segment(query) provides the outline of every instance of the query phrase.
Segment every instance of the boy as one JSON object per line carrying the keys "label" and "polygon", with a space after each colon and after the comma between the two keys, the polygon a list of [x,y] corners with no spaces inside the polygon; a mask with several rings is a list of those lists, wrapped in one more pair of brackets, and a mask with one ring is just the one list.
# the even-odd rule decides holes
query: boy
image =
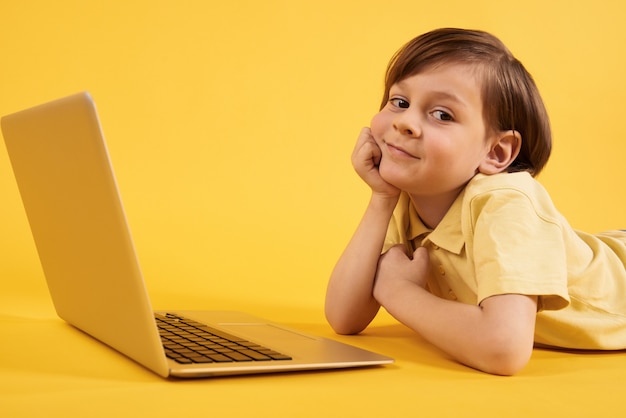
{"label": "boy", "polygon": [[326,298],[326,317],[337,333],[348,334],[361,332],[383,306],[391,315],[464,364],[489,373],[504,375],[516,374],[529,360],[534,344],[579,349],[626,349],[626,233],[617,231],[595,236],[573,230],[554,207],[547,193],[533,178],[546,164],[552,147],[548,116],[533,79],[498,39],[484,32],[442,28],[425,34],[409,42],[394,56],[388,68],[381,110],[372,120],[371,127],[362,129],[351,160],[359,176],[371,187],[372,195],[363,218],[331,275]]}

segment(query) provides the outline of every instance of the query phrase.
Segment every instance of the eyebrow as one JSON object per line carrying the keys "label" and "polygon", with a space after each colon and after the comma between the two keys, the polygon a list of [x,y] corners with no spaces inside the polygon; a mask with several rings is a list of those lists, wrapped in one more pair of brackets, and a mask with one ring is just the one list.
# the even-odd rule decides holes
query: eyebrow
{"label": "eyebrow", "polygon": [[[462,100],[460,96],[452,92],[444,90],[431,90],[427,92],[428,96],[432,97],[436,99],[445,99],[453,101],[463,106],[463,107],[467,107],[468,105],[466,101]],[[408,88],[403,79],[395,84],[402,88]]]}
{"label": "eyebrow", "polygon": [[431,95],[437,98],[441,98],[451,100],[460,104],[464,106],[467,106],[466,101],[462,100],[459,96],[453,93],[448,92],[444,91],[435,91],[428,93]]}

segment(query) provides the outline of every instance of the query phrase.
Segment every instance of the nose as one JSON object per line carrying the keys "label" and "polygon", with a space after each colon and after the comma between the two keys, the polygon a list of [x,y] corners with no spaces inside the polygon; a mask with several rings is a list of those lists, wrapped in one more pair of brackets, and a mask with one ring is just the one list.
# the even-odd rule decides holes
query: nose
{"label": "nose", "polygon": [[393,122],[393,127],[402,134],[407,136],[414,137],[420,137],[422,133],[421,125],[421,121],[419,117],[416,113],[406,110],[403,112],[399,113]]}

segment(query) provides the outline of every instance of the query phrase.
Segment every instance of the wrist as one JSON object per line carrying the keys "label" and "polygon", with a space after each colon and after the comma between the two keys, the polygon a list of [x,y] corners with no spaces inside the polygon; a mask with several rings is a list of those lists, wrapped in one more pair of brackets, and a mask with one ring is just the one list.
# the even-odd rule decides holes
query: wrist
{"label": "wrist", "polygon": [[386,288],[374,289],[374,298],[387,312],[395,318],[403,322],[403,312],[409,311],[416,313],[423,305],[424,298],[433,297],[430,293],[420,286],[415,283],[408,281],[398,281],[398,282]]}
{"label": "wrist", "polygon": [[377,209],[385,210],[393,212],[396,206],[399,199],[399,195],[391,195],[380,193],[373,192],[370,198],[370,205]]}
{"label": "wrist", "polygon": [[375,299],[380,305],[385,307],[388,310],[397,302],[408,294],[414,291],[414,286],[410,282],[403,280],[392,280],[382,283],[378,283],[374,286],[374,290],[373,294]]}

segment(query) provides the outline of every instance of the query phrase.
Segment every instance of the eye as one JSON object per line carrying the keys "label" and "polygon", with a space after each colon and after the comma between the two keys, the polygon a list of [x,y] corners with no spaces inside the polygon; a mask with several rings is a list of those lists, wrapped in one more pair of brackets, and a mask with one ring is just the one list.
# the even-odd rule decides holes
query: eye
{"label": "eye", "polygon": [[403,109],[409,108],[410,104],[409,102],[401,98],[392,98],[389,100],[389,104],[390,103],[395,107]]}
{"label": "eye", "polygon": [[452,116],[448,113],[444,111],[440,110],[436,110],[432,112],[432,114],[435,118],[436,119],[442,121],[452,121],[454,120]]}

